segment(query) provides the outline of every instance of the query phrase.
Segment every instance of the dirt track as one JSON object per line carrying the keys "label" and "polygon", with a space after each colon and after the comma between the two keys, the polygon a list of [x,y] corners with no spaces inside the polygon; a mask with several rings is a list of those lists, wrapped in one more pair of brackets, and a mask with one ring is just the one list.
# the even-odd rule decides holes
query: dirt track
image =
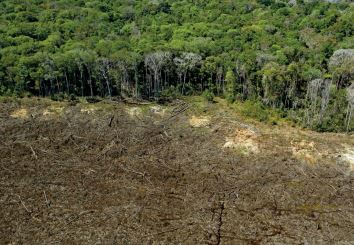
{"label": "dirt track", "polygon": [[[212,119],[199,127],[191,127],[188,120],[196,113],[192,106],[187,107],[181,102],[168,107],[166,113],[152,111],[146,106],[142,109],[122,104],[74,105],[32,100],[26,101],[0,103],[0,244],[45,244],[56,243],[89,244],[311,244],[354,244],[354,174],[348,164],[340,164],[341,144],[350,145],[354,142],[352,136],[329,134],[318,134],[292,129],[262,125],[246,125],[225,109],[213,105],[205,109]],[[242,147],[225,147],[225,139],[233,142],[227,145],[247,143]]]}

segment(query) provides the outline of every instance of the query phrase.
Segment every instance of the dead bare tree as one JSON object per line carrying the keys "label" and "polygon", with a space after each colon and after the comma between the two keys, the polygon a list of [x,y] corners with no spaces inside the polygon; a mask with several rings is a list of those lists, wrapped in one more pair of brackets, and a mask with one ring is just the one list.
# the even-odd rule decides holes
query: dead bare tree
{"label": "dead bare tree", "polygon": [[349,131],[351,120],[352,118],[352,114],[354,110],[354,83],[352,84],[347,89],[347,95],[348,105],[346,117],[346,130]]}
{"label": "dead bare tree", "polygon": [[153,88],[154,93],[156,98],[156,96],[160,90],[161,84],[160,85],[161,76],[160,78],[161,71],[163,67],[170,58],[171,56],[172,55],[168,52],[158,51],[159,52],[152,53],[145,56],[145,60],[144,62],[146,67],[153,73],[154,81]]}
{"label": "dead bare tree", "polygon": [[235,68],[236,74],[238,78],[238,79],[242,85],[242,95],[244,99],[247,98],[247,97],[249,93],[249,82],[247,76],[247,69],[245,65],[239,60],[237,60],[235,64]]}
{"label": "dead bare tree", "polygon": [[[190,71],[202,60],[202,57],[200,55],[193,53],[182,53],[181,57],[175,57],[173,61],[177,68],[177,73],[179,78],[182,83],[182,93],[184,93],[185,86],[188,73]],[[182,77],[183,77],[183,81],[182,81]]]}
{"label": "dead bare tree", "polygon": [[111,62],[107,58],[103,58],[99,60],[99,69],[106,83],[107,88],[109,96],[110,98],[111,96],[111,90],[110,85],[111,87],[110,81],[109,72],[111,68]]}
{"label": "dead bare tree", "polygon": [[328,79],[316,79],[309,82],[307,90],[307,94],[306,99],[308,103],[308,107],[306,112],[306,116],[307,124],[311,126],[316,123],[321,124],[324,116],[327,109],[330,98],[330,90],[332,83],[332,81]]}
{"label": "dead bare tree", "polygon": [[115,62],[115,65],[118,69],[121,76],[120,90],[124,93],[124,92],[129,90],[129,65],[125,62],[121,60],[119,60]]}
{"label": "dead bare tree", "polygon": [[322,84],[321,99],[321,107],[319,117],[319,121],[322,122],[324,115],[327,109],[330,97],[330,91],[332,83],[332,80],[330,79],[325,79]]}

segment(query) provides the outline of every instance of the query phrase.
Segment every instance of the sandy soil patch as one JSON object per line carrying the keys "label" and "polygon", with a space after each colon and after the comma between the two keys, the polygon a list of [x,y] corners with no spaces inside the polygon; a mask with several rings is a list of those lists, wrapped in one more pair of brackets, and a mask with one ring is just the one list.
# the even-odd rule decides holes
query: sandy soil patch
{"label": "sandy soil patch", "polygon": [[60,106],[51,106],[45,109],[44,110],[42,114],[43,118],[45,119],[49,119],[55,117],[56,117],[62,114],[65,108]]}
{"label": "sandy soil patch", "polygon": [[320,152],[318,151],[314,142],[310,141],[303,140],[299,142],[291,142],[291,148],[293,156],[297,159],[304,162],[311,164],[315,164],[320,160],[322,156]]}
{"label": "sandy soil patch", "polygon": [[82,113],[89,114],[93,114],[98,110],[96,108],[83,108],[79,111]]}
{"label": "sandy soil patch", "polygon": [[14,111],[10,114],[10,117],[14,118],[23,119],[27,119],[29,117],[29,113],[27,109],[23,108],[19,109],[18,109]]}
{"label": "sandy soil patch", "polygon": [[346,149],[342,155],[342,157],[343,161],[344,161],[350,165],[349,168],[350,166],[351,171],[354,171],[354,147],[346,147]]}
{"label": "sandy soil patch", "polygon": [[154,106],[150,107],[150,112],[157,115],[162,116],[164,116],[167,110],[168,109],[165,109],[162,107],[158,105],[156,106]]}
{"label": "sandy soil patch", "polygon": [[142,115],[142,109],[138,107],[129,107],[131,108],[126,108],[126,113],[131,117],[138,117]]}
{"label": "sandy soil patch", "polygon": [[189,119],[189,123],[192,127],[196,128],[207,127],[211,125],[211,118],[208,116],[196,117],[198,116],[193,116]]}
{"label": "sandy soil patch", "polygon": [[237,129],[233,135],[229,137],[226,138],[226,141],[223,147],[223,148],[236,149],[240,150],[243,153],[247,155],[252,153],[256,154],[260,152],[259,145],[257,141],[258,136],[256,133],[249,129],[244,128],[242,129]]}

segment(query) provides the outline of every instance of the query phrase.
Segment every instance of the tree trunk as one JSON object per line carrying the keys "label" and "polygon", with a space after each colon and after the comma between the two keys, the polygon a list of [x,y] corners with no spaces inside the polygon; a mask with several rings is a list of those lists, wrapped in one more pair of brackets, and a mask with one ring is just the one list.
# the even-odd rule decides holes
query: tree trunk
{"label": "tree trunk", "polygon": [[135,65],[134,72],[135,86],[135,97],[137,98],[139,97],[138,92],[138,73],[137,68]]}
{"label": "tree trunk", "polygon": [[53,83],[51,78],[50,81],[50,94],[53,95]]}
{"label": "tree trunk", "polygon": [[59,90],[57,90],[59,94],[60,92],[60,86],[57,76],[55,78],[57,86],[57,89]]}
{"label": "tree trunk", "polygon": [[81,88],[81,95],[83,98],[84,94],[84,87],[83,76],[83,72],[80,68],[80,74]]}
{"label": "tree trunk", "polygon": [[351,120],[353,108],[351,104],[349,102],[346,115],[346,130],[348,133],[349,129]]}
{"label": "tree trunk", "polygon": [[185,91],[185,86],[187,74],[187,73],[186,71],[183,75],[183,79],[182,90],[182,95],[184,95]]}
{"label": "tree trunk", "polygon": [[70,88],[67,75],[66,70],[64,73],[66,81],[67,90],[68,92],[68,96],[70,93]]}
{"label": "tree trunk", "polygon": [[92,98],[94,96],[93,92],[93,88],[92,81],[90,73],[89,74],[89,79],[90,93]]}
{"label": "tree trunk", "polygon": [[107,71],[103,71],[103,74],[105,75],[103,75],[105,79],[106,84],[109,96],[110,98],[111,96],[111,92],[109,78],[107,73],[105,72]]}
{"label": "tree trunk", "polygon": [[158,77],[158,70],[155,70],[154,73],[154,87],[153,89],[154,93],[154,97],[156,100],[157,92]]}

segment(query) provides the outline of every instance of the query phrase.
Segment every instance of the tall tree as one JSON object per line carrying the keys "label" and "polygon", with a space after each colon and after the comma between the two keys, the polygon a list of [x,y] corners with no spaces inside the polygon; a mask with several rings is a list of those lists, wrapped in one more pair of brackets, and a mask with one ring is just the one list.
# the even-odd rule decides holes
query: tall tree
{"label": "tall tree", "polygon": [[159,92],[160,92],[161,86],[161,71],[163,67],[168,61],[171,57],[171,54],[168,52],[159,51],[146,55],[145,58],[145,62],[144,60],[145,65],[153,74],[154,79],[154,83],[151,87],[153,88],[154,96],[157,97]]}

